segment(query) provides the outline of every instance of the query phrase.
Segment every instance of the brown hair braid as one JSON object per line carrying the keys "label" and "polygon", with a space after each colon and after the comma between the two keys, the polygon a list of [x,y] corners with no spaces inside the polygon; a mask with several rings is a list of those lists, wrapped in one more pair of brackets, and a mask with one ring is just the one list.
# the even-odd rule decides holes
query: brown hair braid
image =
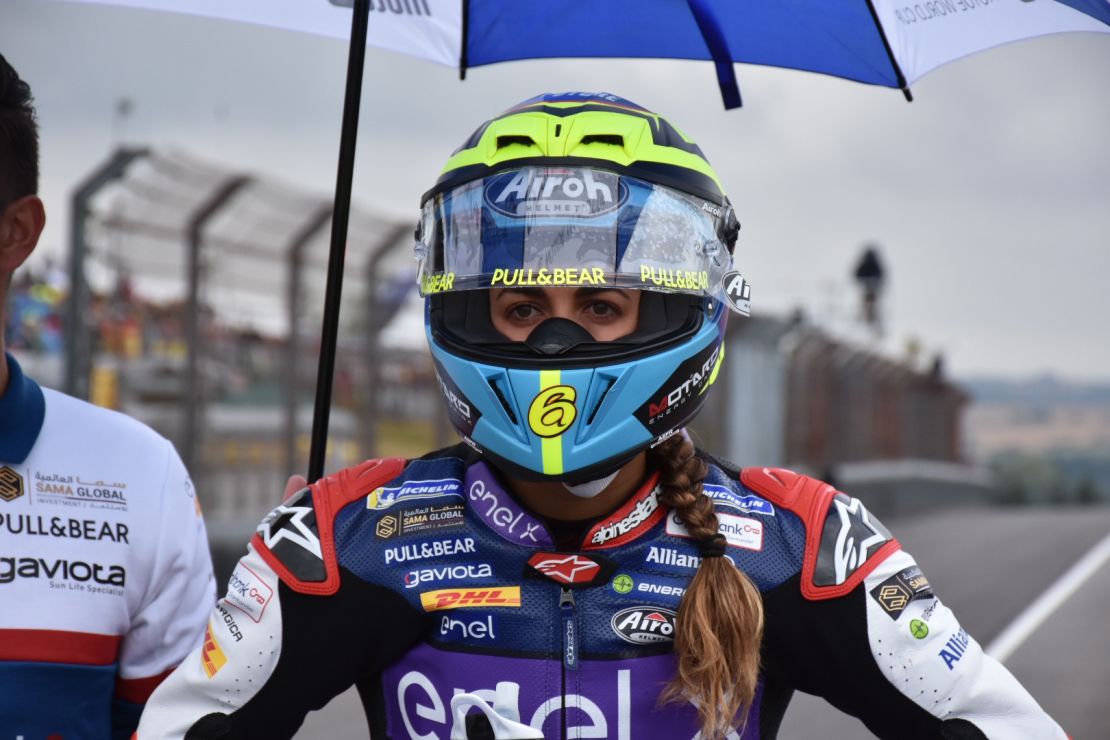
{"label": "brown hair braid", "polygon": [[[755,693],[764,620],[762,601],[758,590],[746,575],[724,557],[703,557],[678,609],[675,632],[675,648],[678,658],[678,673],[662,695],[665,701],[690,701],[698,707],[703,736],[708,740],[723,739],[738,718],[743,725]],[[692,536],[698,540],[706,540],[718,533],[718,520],[711,500],[703,494],[702,483],[707,473],[706,463],[696,456],[693,444],[684,434],[677,434],[653,450],[652,456],[662,472],[660,502],[675,510]]]}

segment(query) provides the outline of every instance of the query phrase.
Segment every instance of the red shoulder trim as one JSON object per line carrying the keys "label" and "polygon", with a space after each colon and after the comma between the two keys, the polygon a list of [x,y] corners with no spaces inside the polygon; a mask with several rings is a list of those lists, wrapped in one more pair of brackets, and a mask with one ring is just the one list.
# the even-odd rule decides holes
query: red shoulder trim
{"label": "red shoulder trim", "polygon": [[798,515],[807,530],[801,576],[801,590],[805,598],[815,601],[842,597],[852,591],[887,557],[901,547],[896,539],[891,538],[869,556],[862,565],[853,571],[842,584],[817,586],[814,579],[823,532],[829,508],[838,491],[832,486],[819,480],[784,469],[772,468],[746,468],[741,471],[740,478],[742,483],[779,506]]}
{"label": "red shoulder trim", "polygon": [[386,458],[366,461],[356,466],[344,469],[310,484],[313,508],[315,512],[318,535],[326,573],[325,580],[308,582],[300,580],[271,552],[257,532],[253,535],[251,542],[260,555],[282,580],[293,590],[299,593],[318,595],[331,595],[337,591],[340,584],[337,555],[335,546],[333,525],[336,514],[345,506],[370,492],[380,485],[398,476],[404,470],[405,462],[404,458]]}
{"label": "red shoulder trim", "polygon": [[0,661],[21,661],[76,664],[81,665],[110,665],[118,659],[122,637],[117,635],[51,630],[23,629],[0,629]]}

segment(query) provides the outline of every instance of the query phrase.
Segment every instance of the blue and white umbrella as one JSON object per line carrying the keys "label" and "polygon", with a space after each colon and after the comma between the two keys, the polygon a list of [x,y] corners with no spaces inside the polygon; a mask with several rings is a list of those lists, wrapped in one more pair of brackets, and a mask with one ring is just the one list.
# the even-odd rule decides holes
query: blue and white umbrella
{"label": "blue and white umbrella", "polygon": [[[728,108],[740,104],[733,63],[774,66],[828,74],[860,82],[905,90],[922,76],[953,60],[1009,42],[1061,32],[1110,32],[1109,0],[528,0],[365,0],[370,17],[367,40],[371,45],[461,69],[520,59],[581,57],[666,58],[714,61]],[[354,0],[76,0],[173,11],[236,20],[348,39]]]}
{"label": "blue and white umbrella", "polygon": [[246,22],[351,40],[348,66],[309,473],[310,481],[322,475],[330,402],[341,283],[365,48],[366,44],[458,68],[463,75],[469,67],[521,59],[573,57],[669,58],[713,61],[726,108],[739,107],[741,100],[734,67],[735,62],[805,70],[898,89],[910,100],[910,85],[936,68],[973,53],[1019,40],[1063,32],[1110,32],[1110,0],[513,0],[157,0],[70,0],[170,11]]}

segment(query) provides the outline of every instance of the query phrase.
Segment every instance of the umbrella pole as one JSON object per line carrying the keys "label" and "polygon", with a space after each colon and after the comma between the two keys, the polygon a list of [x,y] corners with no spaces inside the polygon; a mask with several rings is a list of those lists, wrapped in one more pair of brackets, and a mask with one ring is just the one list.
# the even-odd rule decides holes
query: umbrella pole
{"label": "umbrella pole", "polygon": [[334,373],[340,303],[349,218],[364,65],[367,43],[368,18],[371,0],[354,0],[343,114],[332,221],[332,226],[321,337],[308,474],[309,483],[318,480],[323,474],[327,445],[327,438]]}

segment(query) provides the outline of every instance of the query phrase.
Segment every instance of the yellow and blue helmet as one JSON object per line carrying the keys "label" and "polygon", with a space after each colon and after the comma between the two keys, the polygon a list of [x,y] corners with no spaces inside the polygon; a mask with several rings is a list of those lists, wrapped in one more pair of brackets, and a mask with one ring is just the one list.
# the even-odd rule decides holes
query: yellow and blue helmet
{"label": "yellow and blue helmet", "polygon": [[[467,443],[508,474],[519,478],[577,483],[601,478],[685,426],[700,408],[724,358],[723,336],[729,309],[748,314],[748,285],[731,263],[739,225],[718,178],[695,143],[660,116],[617,96],[603,93],[546,94],[525,101],[481,125],[451,157],[434,187],[424,195],[416,245],[420,289],[426,304],[426,332],[450,419]],[[602,343],[569,319],[550,318],[539,324],[523,342],[511,341],[492,327],[487,290],[500,287],[622,288],[642,291],[637,327],[632,334]]]}

